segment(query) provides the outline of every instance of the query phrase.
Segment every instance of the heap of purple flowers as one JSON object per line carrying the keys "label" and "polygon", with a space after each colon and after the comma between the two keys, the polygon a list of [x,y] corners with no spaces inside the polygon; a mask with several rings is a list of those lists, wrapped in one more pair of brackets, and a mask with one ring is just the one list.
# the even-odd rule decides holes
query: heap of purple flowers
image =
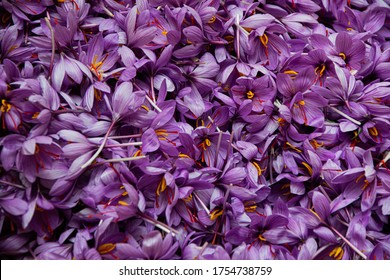
{"label": "heap of purple flowers", "polygon": [[388,259],[390,255],[390,137],[390,7],[386,0],[262,0],[258,1],[212,0],[120,0],[2,0],[0,4],[0,255],[2,259],[342,259]]}

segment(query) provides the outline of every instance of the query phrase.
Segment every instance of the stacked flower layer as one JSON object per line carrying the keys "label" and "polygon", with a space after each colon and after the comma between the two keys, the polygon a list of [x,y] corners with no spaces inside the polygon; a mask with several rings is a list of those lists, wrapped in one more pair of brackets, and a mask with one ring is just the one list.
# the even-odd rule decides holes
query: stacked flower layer
{"label": "stacked flower layer", "polygon": [[102,0],[3,0],[0,4],[1,23],[0,32],[0,255],[3,259],[388,259],[390,255],[390,171],[388,167],[390,139],[390,7],[384,0],[263,0],[259,1],[179,0],[124,1]]}

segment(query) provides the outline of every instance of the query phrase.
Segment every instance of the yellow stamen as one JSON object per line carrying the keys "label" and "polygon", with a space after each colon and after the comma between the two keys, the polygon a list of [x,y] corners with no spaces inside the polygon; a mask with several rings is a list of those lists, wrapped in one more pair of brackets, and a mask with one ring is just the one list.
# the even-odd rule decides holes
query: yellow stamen
{"label": "yellow stamen", "polygon": [[312,175],[313,171],[311,166],[307,163],[305,162],[301,162],[306,168],[308,171],[310,175]]}
{"label": "yellow stamen", "polygon": [[321,77],[322,77],[322,74],[323,76],[325,69],[326,71],[326,66],[324,64],[320,64],[322,65],[316,67],[315,69],[315,73]]}
{"label": "yellow stamen", "polygon": [[264,33],[261,37],[260,35],[260,40],[264,47],[267,47],[268,41],[269,41],[268,36]]}
{"label": "yellow stamen", "polygon": [[248,212],[252,213],[256,211],[257,210],[257,206],[255,202],[253,201],[249,201],[244,203],[245,208],[244,208],[246,212]]}
{"label": "yellow stamen", "polygon": [[4,98],[1,102],[2,106],[0,108],[1,112],[5,113],[9,112],[12,106],[10,103],[8,103]]}
{"label": "yellow stamen", "polygon": [[314,148],[316,149],[325,145],[324,144],[323,142],[319,143],[314,139],[310,141],[310,142],[313,147]]}
{"label": "yellow stamen", "polygon": [[189,158],[191,157],[185,154],[181,153],[178,155],[180,158]]}
{"label": "yellow stamen", "polygon": [[344,252],[344,250],[340,247],[339,246],[335,248],[329,253],[329,256],[335,258],[333,259],[341,260],[343,256]]}
{"label": "yellow stamen", "polygon": [[309,210],[320,220],[322,220],[318,214],[312,209]]}
{"label": "yellow stamen", "polygon": [[183,201],[187,202],[187,203],[191,201],[193,197],[191,193],[188,197],[184,198],[183,197]]}
{"label": "yellow stamen", "polygon": [[368,131],[371,136],[375,137],[379,136],[377,135],[379,134],[377,129],[375,128],[377,127],[370,127],[372,128],[368,128]]}
{"label": "yellow stamen", "polygon": [[287,142],[286,141],[286,145],[290,147],[292,149],[300,153],[303,152],[301,150],[293,146],[291,143]]}
{"label": "yellow stamen", "polygon": [[211,143],[209,139],[207,137],[204,141],[205,145],[209,147],[210,145],[211,147]]}
{"label": "yellow stamen", "polygon": [[305,105],[305,101],[303,100],[302,100],[298,102],[299,105],[304,106]]}
{"label": "yellow stamen", "polygon": [[104,244],[98,247],[98,252],[101,254],[106,254],[114,250],[116,246],[115,244],[111,243],[108,243]]}
{"label": "yellow stamen", "polygon": [[248,91],[246,94],[246,95],[248,99],[252,99],[254,97],[254,93],[252,91]]}
{"label": "yellow stamen", "polygon": [[138,150],[134,155],[134,157],[137,157],[142,155],[142,154],[141,150]]}
{"label": "yellow stamen", "polygon": [[163,177],[159,184],[158,185],[156,192],[157,197],[158,196],[163,192],[164,192],[167,187],[166,181],[164,177]]}
{"label": "yellow stamen", "polygon": [[126,191],[122,193],[122,196],[124,196],[128,195],[128,192]]}
{"label": "yellow stamen", "polygon": [[244,29],[248,32],[250,33],[253,29],[248,27],[243,27],[243,29]]}
{"label": "yellow stamen", "polygon": [[168,32],[169,31],[163,30],[162,33],[165,37],[166,36]]}
{"label": "yellow stamen", "polygon": [[118,205],[125,206],[129,206],[129,204],[123,201],[118,201]]}
{"label": "yellow stamen", "polygon": [[33,114],[32,119],[37,119],[40,113],[41,112],[37,112]]}
{"label": "yellow stamen", "polygon": [[214,221],[215,220],[223,214],[223,209],[215,208],[214,210],[210,212],[210,220]]}
{"label": "yellow stamen", "polygon": [[346,59],[346,55],[342,52],[340,52],[339,55],[345,62]]}
{"label": "yellow stamen", "polygon": [[169,133],[168,135],[167,130],[163,129],[159,129],[155,130],[157,136],[161,136],[165,137],[169,136]]}
{"label": "yellow stamen", "polygon": [[261,169],[261,167],[255,162],[250,162],[255,166],[256,170],[257,168],[258,176],[261,176],[262,175],[262,171],[266,170],[265,169]]}
{"label": "yellow stamen", "polygon": [[264,242],[267,240],[261,235],[263,234],[259,234],[258,237],[258,239]]}
{"label": "yellow stamen", "polygon": [[364,179],[364,184],[362,188],[363,191],[369,186],[370,182],[366,179],[365,181]]}
{"label": "yellow stamen", "polygon": [[293,70],[285,70],[284,73],[290,75],[296,75],[299,73]]}
{"label": "yellow stamen", "polygon": [[358,183],[360,180],[361,179],[365,176],[365,174],[361,174],[356,180],[355,182]]}
{"label": "yellow stamen", "polygon": [[141,108],[142,108],[146,111],[147,111],[148,113],[149,109],[146,105],[142,105]]}
{"label": "yellow stamen", "polygon": [[355,29],[348,27],[350,28],[346,28],[347,31],[353,31]]}
{"label": "yellow stamen", "polygon": [[216,21],[216,17],[214,16],[212,16],[208,22],[210,24],[215,22]]}

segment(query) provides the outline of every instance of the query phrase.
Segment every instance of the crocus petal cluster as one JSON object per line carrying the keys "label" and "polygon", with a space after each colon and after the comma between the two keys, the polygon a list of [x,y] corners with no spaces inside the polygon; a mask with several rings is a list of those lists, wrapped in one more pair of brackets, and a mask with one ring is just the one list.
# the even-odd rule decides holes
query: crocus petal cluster
{"label": "crocus petal cluster", "polygon": [[345,0],[331,1],[309,0],[225,0],[149,0],[56,0],[26,1],[3,0],[0,5],[0,255],[2,259],[100,260],[105,259],[240,259],[327,260],[389,259],[390,255],[390,31],[390,7],[386,0]]}

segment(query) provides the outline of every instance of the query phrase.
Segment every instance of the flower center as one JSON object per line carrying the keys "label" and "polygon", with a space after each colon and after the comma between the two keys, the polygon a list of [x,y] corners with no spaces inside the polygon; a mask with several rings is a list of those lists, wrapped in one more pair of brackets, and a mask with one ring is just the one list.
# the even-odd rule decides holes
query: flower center
{"label": "flower center", "polygon": [[343,256],[344,252],[344,250],[340,247],[339,246],[335,248],[329,253],[329,256],[335,258],[333,259],[341,260]]}
{"label": "flower center", "polygon": [[159,196],[160,194],[166,190],[167,186],[165,178],[163,177],[158,185],[156,192],[156,195]]}
{"label": "flower center", "polygon": [[1,112],[5,113],[9,112],[12,106],[10,103],[8,103],[4,98],[1,102],[1,104],[2,104],[0,108]]}
{"label": "flower center", "polygon": [[216,17],[214,16],[212,16],[208,22],[210,24],[215,22],[216,21]]}
{"label": "flower center", "polygon": [[268,37],[264,32],[264,34],[259,37],[261,38],[259,38],[264,47],[268,47],[267,46],[269,40]]}
{"label": "flower center", "polygon": [[102,255],[102,254],[106,254],[114,250],[116,246],[116,245],[112,243],[107,243],[102,245],[101,244],[98,248],[98,252]]}
{"label": "flower center", "polygon": [[259,234],[258,237],[259,240],[265,242],[266,240],[267,239],[263,237],[262,234]]}
{"label": "flower center", "polygon": [[371,127],[367,129],[369,130],[368,131],[371,136],[376,137],[379,135],[378,130],[377,131],[376,127]]}
{"label": "flower center", "polygon": [[345,62],[346,59],[346,55],[342,52],[340,52],[339,55]]}
{"label": "flower center", "polygon": [[254,97],[254,93],[252,91],[248,91],[246,94],[246,95],[248,99],[252,99]]}
{"label": "flower center", "polygon": [[215,220],[223,214],[223,209],[215,208],[216,209],[212,209],[214,210],[210,212],[210,220],[214,221]]}
{"label": "flower center", "polygon": [[322,77],[326,69],[326,66],[324,64],[320,64],[322,65],[316,67],[315,69],[315,73],[321,77]]}

